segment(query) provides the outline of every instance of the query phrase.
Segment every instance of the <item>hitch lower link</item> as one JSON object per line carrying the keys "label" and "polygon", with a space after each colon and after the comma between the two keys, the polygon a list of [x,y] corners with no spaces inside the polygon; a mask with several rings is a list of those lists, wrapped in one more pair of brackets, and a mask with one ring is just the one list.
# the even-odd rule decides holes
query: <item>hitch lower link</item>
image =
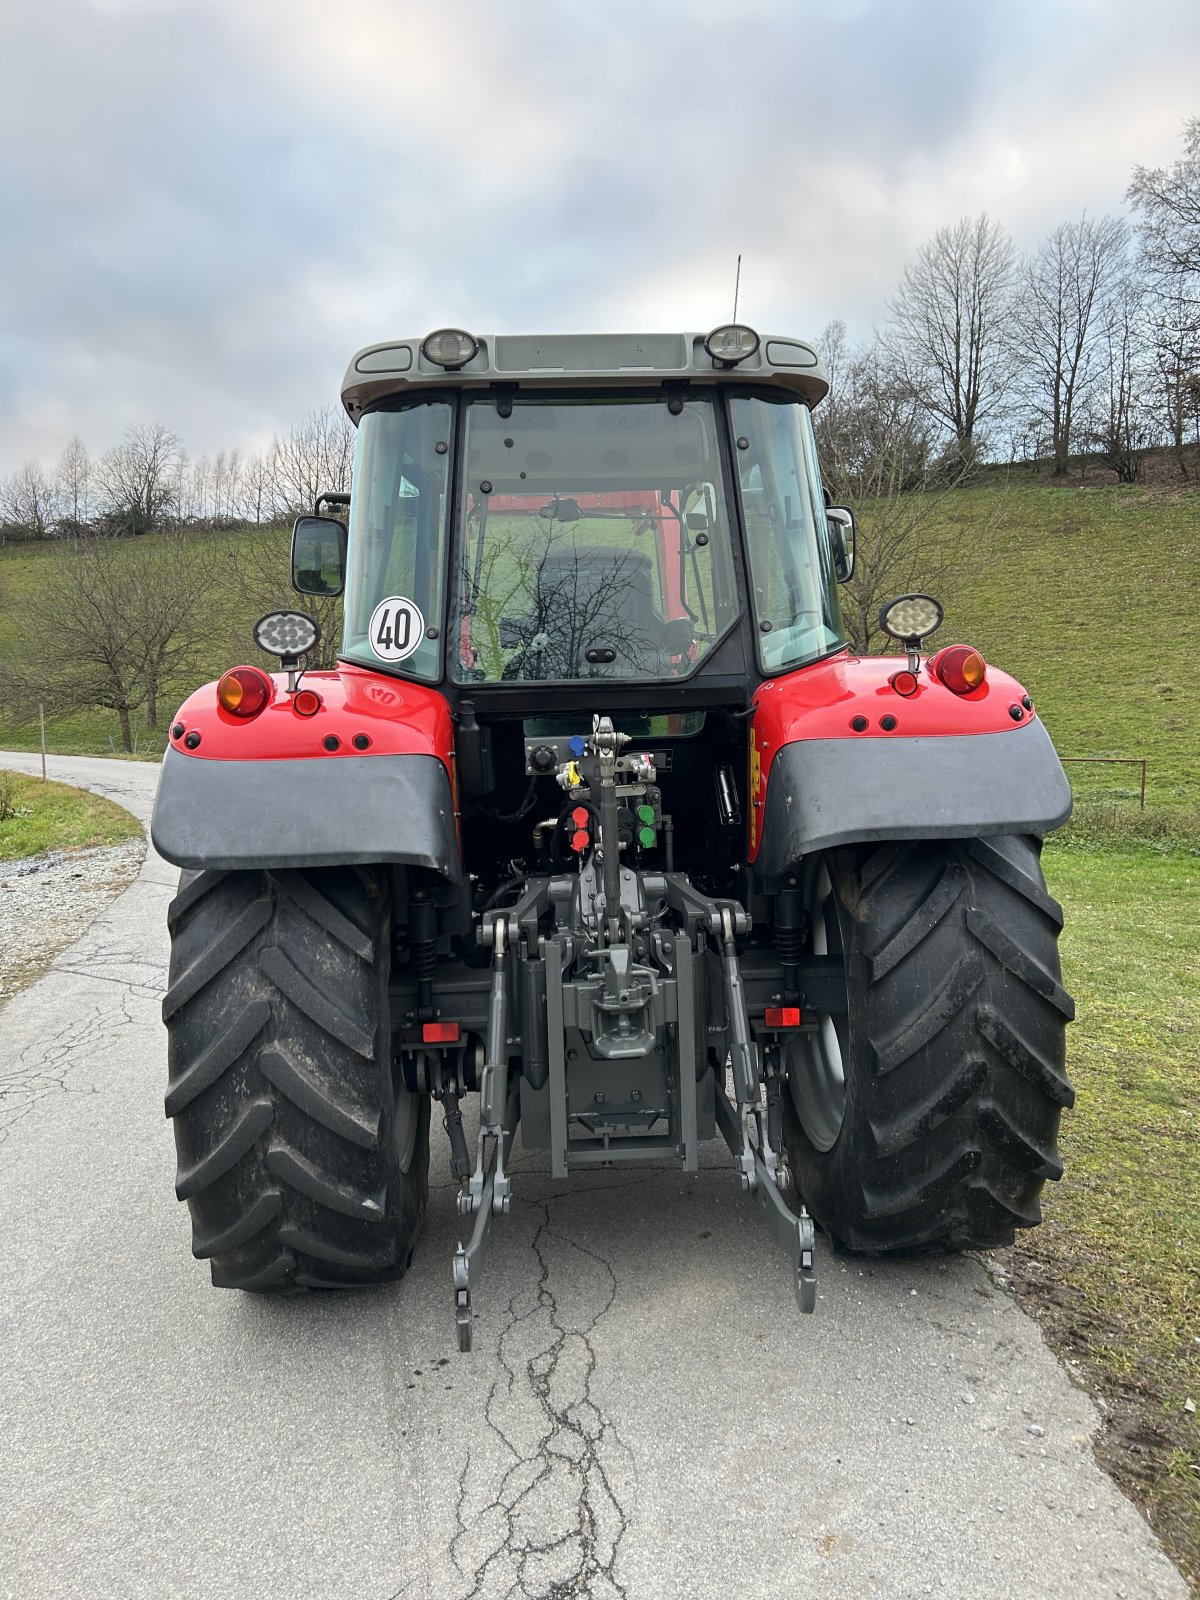
{"label": "hitch lower link", "polygon": [[[472,1290],[481,1275],[491,1234],[493,1216],[510,1211],[512,1189],[505,1168],[519,1116],[519,1083],[509,1085],[507,956],[510,929],[507,917],[497,916],[492,927],[492,972],[488,1006],[485,1061],[480,1086],[480,1118],[475,1166],[457,1199],[461,1216],[476,1216],[469,1244],[458,1246],[453,1261],[453,1283],[459,1352],[470,1352],[473,1341]],[[456,1165],[455,1174],[465,1180],[468,1174]]]}
{"label": "hitch lower link", "polygon": [[[737,1106],[731,1105],[720,1077],[716,1085],[715,1108],[717,1122],[733,1157],[739,1188],[754,1195],[774,1244],[793,1262],[795,1294],[801,1313],[813,1313],[816,1301],[814,1224],[803,1204],[794,1213],[783,1194],[791,1185],[790,1171],[778,1152],[782,1146],[781,1074],[778,1061],[771,1062],[766,1081],[766,1107],[762,1103],[762,1086],[757,1047],[752,1039],[741,972],[737,961],[735,911],[724,905],[710,917],[710,931],[720,944],[723,985],[731,1035],[730,1057]],[[758,1143],[750,1137],[753,1122]]]}

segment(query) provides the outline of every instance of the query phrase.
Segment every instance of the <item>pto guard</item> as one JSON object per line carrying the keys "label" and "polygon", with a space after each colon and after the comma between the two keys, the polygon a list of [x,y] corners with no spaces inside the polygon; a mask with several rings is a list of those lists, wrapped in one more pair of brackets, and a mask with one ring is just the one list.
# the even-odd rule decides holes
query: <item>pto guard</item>
{"label": "pto guard", "polygon": [[412,754],[344,756],[335,759],[203,760],[169,748],[165,754],[151,825],[152,845],[163,858],[183,868],[228,870],[390,863],[418,866],[446,874],[457,874],[459,854],[450,784],[445,764],[434,756]]}
{"label": "pto guard", "polygon": [[1003,834],[1044,834],[1062,825],[1070,815],[1072,803],[1069,785],[1049,735],[1037,719],[1012,730],[954,736],[895,736],[885,739],[812,738],[783,745],[771,765],[755,872],[764,885],[787,872],[803,854],[845,844],[905,838],[966,838]]}

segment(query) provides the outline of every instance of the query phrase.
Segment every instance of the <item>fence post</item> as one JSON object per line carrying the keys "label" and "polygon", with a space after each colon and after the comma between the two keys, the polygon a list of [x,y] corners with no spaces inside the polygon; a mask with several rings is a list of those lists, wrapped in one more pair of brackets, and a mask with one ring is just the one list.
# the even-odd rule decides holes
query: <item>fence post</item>
{"label": "fence post", "polygon": [[40,747],[42,780],[46,782],[46,747],[44,713],[44,704],[39,702]]}

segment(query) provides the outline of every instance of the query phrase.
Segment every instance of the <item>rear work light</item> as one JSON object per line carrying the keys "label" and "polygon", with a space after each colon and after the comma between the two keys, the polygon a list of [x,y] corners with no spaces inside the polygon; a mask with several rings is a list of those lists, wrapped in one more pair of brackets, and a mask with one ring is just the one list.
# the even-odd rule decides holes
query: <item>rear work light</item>
{"label": "rear work light", "polygon": [[776,1029],[799,1027],[802,1021],[800,1007],[777,1007],[769,1006],[765,1009],[764,1018],[765,1025],[769,1028]]}
{"label": "rear work light", "polygon": [[464,330],[451,328],[436,331],[426,337],[421,346],[421,353],[428,361],[447,370],[457,370],[474,358],[479,349],[479,342],[474,336]]}
{"label": "rear work light", "polygon": [[760,343],[758,334],[746,325],[730,324],[720,326],[709,333],[704,340],[704,347],[709,356],[720,365],[732,367],[756,353]]}
{"label": "rear work light", "polygon": [[427,1022],[422,1024],[422,1042],[428,1044],[445,1044],[458,1042],[460,1034],[459,1024],[455,1022]]}
{"label": "rear work light", "polygon": [[240,666],[229,670],[222,676],[217,685],[217,696],[220,706],[230,715],[244,719],[254,718],[264,709],[271,699],[273,686],[266,674],[254,667]]}
{"label": "rear work light", "polygon": [[960,695],[969,694],[980,687],[986,680],[986,664],[981,654],[972,648],[964,645],[952,645],[941,650],[929,663],[930,671],[951,691]]}

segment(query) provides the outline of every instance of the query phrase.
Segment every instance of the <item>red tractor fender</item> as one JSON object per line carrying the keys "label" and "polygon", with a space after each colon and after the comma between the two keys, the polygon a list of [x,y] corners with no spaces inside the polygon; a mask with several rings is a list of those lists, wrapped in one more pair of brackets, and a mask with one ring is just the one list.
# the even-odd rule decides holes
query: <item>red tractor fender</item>
{"label": "red tractor fender", "polygon": [[184,867],[225,869],[395,862],[452,874],[459,872],[458,804],[452,720],[448,701],[434,690],[348,665],[328,672],[304,672],[298,690],[314,692],[319,703],[309,716],[296,709],[309,703],[288,691],[286,674],[267,674],[272,690],[267,705],[254,717],[235,717],[218,703],[215,681],[191,694],[172,721],[151,828],[155,848],[166,859]]}
{"label": "red tractor fender", "polygon": [[955,694],[922,663],[914,692],[902,695],[891,681],[906,669],[903,657],[857,657],[843,653],[760,685],[751,717],[749,858],[761,876],[772,877],[807,852],[841,843],[905,837],[963,837],[1009,832],[1044,832],[1060,825],[1070,813],[1070,791],[1061,764],[1022,684],[1003,671],[989,666],[983,685],[966,695]]}
{"label": "red tractor fender", "polygon": [[266,673],[272,684],[271,699],[263,711],[250,719],[230,714],[217,702],[217,679],[203,686],[186,699],[170,726],[170,746],[204,760],[327,760],[360,754],[387,755],[413,754],[431,756],[441,761],[453,777],[453,730],[449,704],[440,693],[420,685],[347,665],[331,671],[306,671],[298,678],[298,688],[315,692],[321,704],[313,715],[300,715],[288,690],[286,673]]}

